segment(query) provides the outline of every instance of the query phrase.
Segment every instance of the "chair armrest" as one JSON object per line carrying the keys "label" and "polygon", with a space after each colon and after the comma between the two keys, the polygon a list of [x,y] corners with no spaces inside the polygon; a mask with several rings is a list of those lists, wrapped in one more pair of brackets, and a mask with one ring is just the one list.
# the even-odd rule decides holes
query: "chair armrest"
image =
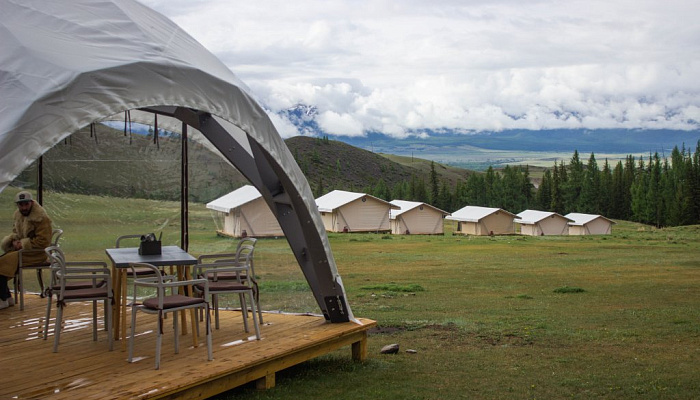
{"label": "chair armrest", "polygon": [[[60,272],[56,274],[66,280],[87,280],[100,279],[111,280],[111,274],[107,273],[79,274],[73,274],[61,275]],[[80,272],[85,272],[84,270]]]}
{"label": "chair armrest", "polygon": [[236,255],[235,253],[222,253],[218,254],[210,254],[200,255],[197,260],[198,260],[198,264],[203,264],[205,259],[206,260],[213,259],[217,260],[228,259],[235,259]]}
{"label": "chair armrest", "polygon": [[170,288],[175,287],[181,287],[199,284],[203,284],[208,285],[208,280],[204,279],[193,279],[189,280],[177,281],[163,283],[162,286]]}
{"label": "chair armrest", "polygon": [[100,266],[106,268],[107,268],[107,264],[105,262],[99,261],[72,261],[64,263],[67,266]]}
{"label": "chair armrest", "polygon": [[24,249],[24,248],[17,251],[20,253],[43,253],[46,251],[43,249]]}

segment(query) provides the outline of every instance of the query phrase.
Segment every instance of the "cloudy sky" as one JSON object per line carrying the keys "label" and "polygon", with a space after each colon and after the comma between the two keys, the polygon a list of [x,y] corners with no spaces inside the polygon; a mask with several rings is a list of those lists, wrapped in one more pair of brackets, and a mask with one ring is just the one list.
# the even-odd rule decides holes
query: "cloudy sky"
{"label": "cloudy sky", "polygon": [[401,138],[422,130],[497,131],[506,129],[601,128],[637,128],[700,129],[700,2],[695,0],[608,0],[604,1],[450,0],[293,0],[140,0],[172,19],[222,60],[272,112],[274,121],[284,138],[298,134],[294,126],[273,113],[300,103],[318,107],[317,123],[329,134],[354,136],[376,131]]}

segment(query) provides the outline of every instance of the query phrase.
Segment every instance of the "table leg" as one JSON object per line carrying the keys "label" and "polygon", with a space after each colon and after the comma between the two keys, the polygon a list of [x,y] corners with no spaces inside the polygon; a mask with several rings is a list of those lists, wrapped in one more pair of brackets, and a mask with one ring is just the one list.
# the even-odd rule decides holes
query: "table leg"
{"label": "table leg", "polygon": [[[191,309],[191,327],[193,334],[192,333],[193,339],[193,345],[195,348],[198,347],[198,343],[197,320],[197,314],[196,309]],[[187,280],[192,280],[192,275],[190,271],[189,267],[185,266],[185,275]],[[193,296],[195,291],[191,285],[187,287],[188,295]]]}
{"label": "table leg", "polygon": [[[186,335],[188,332],[186,321],[186,313],[182,312],[180,316],[181,318],[181,327],[182,335]],[[186,279],[186,274],[182,266],[177,266],[177,272],[178,280],[181,281]],[[186,295],[184,287],[178,287],[178,294]],[[176,317],[178,316],[173,316]]]}
{"label": "table leg", "polygon": [[127,295],[127,273],[126,269],[120,269],[121,295],[121,300],[122,318],[121,325],[122,351],[126,351],[126,327],[127,317],[126,313]]}

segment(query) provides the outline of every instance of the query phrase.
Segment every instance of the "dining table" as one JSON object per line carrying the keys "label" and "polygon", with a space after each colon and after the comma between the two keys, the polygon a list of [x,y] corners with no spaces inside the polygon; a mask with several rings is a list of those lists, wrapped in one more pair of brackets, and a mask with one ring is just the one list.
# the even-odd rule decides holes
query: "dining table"
{"label": "dining table", "polygon": [[[115,300],[113,316],[113,333],[115,341],[120,339],[120,331],[122,339],[126,337],[127,280],[127,276],[131,263],[147,263],[159,267],[176,267],[178,279],[187,279],[191,277],[188,267],[197,263],[197,259],[178,246],[163,246],[159,255],[140,255],[138,247],[123,247],[106,249],[106,253],[112,264],[112,275],[114,284]],[[191,309],[191,320],[193,341],[194,347],[198,346],[195,311]],[[182,312],[182,335],[187,334],[186,315]],[[122,346],[122,351],[127,347],[124,339]],[[188,294],[192,294],[191,287]]]}

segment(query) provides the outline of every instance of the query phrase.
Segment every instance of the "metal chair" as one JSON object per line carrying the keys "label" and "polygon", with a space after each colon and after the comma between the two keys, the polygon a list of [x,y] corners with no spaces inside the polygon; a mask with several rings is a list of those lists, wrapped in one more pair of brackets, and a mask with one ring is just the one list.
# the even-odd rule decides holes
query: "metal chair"
{"label": "metal chair", "polygon": [[56,295],[57,313],[54,330],[54,343],[53,352],[57,352],[60,339],[60,334],[62,327],[63,310],[67,303],[91,301],[93,306],[93,340],[97,342],[97,301],[103,300],[105,311],[105,328],[108,338],[109,350],[113,351],[113,338],[111,331],[113,294],[110,270],[104,262],[93,261],[71,262],[66,262],[64,252],[57,246],[50,246],[45,251],[51,263],[52,279],[52,284],[47,290],[48,301],[45,318],[44,341],[48,335],[48,328],[52,305],[52,296]]}
{"label": "metal chair", "polygon": [[202,255],[198,259],[198,263],[211,262],[212,259],[216,262],[223,261],[234,261],[239,265],[245,264],[248,271],[236,273],[224,273],[217,274],[218,280],[235,280],[248,281],[252,284],[254,300],[257,307],[258,317],[260,324],[263,324],[263,318],[262,311],[259,300],[259,287],[254,268],[254,252],[257,239],[248,237],[239,240],[235,253]]}
{"label": "metal chair", "polygon": [[[40,288],[40,296],[44,297],[44,292],[45,290],[43,280],[42,271],[51,267],[51,264],[47,258],[40,262],[23,265],[23,258],[30,255],[45,255],[45,249],[22,249],[18,251],[18,267],[14,279],[14,292],[15,302],[19,303],[21,312],[24,308],[24,293],[23,270],[35,270]],[[52,234],[51,241],[49,246],[59,246],[59,241],[63,233],[63,229],[53,229]]]}
{"label": "metal chair", "polygon": [[[242,276],[250,276],[249,262],[245,260],[227,260],[210,263],[200,263],[195,266],[194,273],[196,277],[208,280],[208,293],[211,297],[215,313],[215,327],[219,330],[219,305],[218,296],[228,294],[238,294],[241,308],[245,332],[249,332],[248,321],[248,308],[246,304],[246,294],[249,298],[251,306],[256,338],[260,340],[260,325],[254,299],[254,289],[250,280],[243,279]],[[203,296],[207,296],[201,283],[193,286],[195,292]],[[246,258],[252,257],[252,252],[246,253]],[[218,278],[225,275],[226,279],[220,279]],[[230,276],[237,276],[232,280]],[[210,258],[204,255],[204,259]]]}
{"label": "metal chair", "polygon": [[[128,362],[133,362],[134,339],[136,334],[136,317],[137,311],[142,311],[146,314],[158,314],[158,323],[156,345],[155,368],[159,370],[163,330],[163,321],[165,313],[176,312],[191,309],[202,309],[206,315],[206,337],[208,353],[208,360],[213,360],[211,330],[209,312],[209,305],[206,300],[208,296],[208,283],[206,279],[197,279],[181,281],[177,281],[174,276],[160,274],[157,267],[146,263],[133,263],[129,266],[133,270],[140,268],[149,268],[152,272],[152,276],[134,279],[134,294],[132,306],[131,334],[129,338]],[[191,286],[189,285],[201,285],[205,294],[205,297],[191,297],[175,293],[175,288]],[[156,290],[156,296],[147,299],[139,303],[136,295],[138,286],[151,288]],[[179,342],[178,321],[177,314],[172,317],[173,322],[175,355],[179,353]],[[166,294],[167,288],[171,289],[171,295]]]}

